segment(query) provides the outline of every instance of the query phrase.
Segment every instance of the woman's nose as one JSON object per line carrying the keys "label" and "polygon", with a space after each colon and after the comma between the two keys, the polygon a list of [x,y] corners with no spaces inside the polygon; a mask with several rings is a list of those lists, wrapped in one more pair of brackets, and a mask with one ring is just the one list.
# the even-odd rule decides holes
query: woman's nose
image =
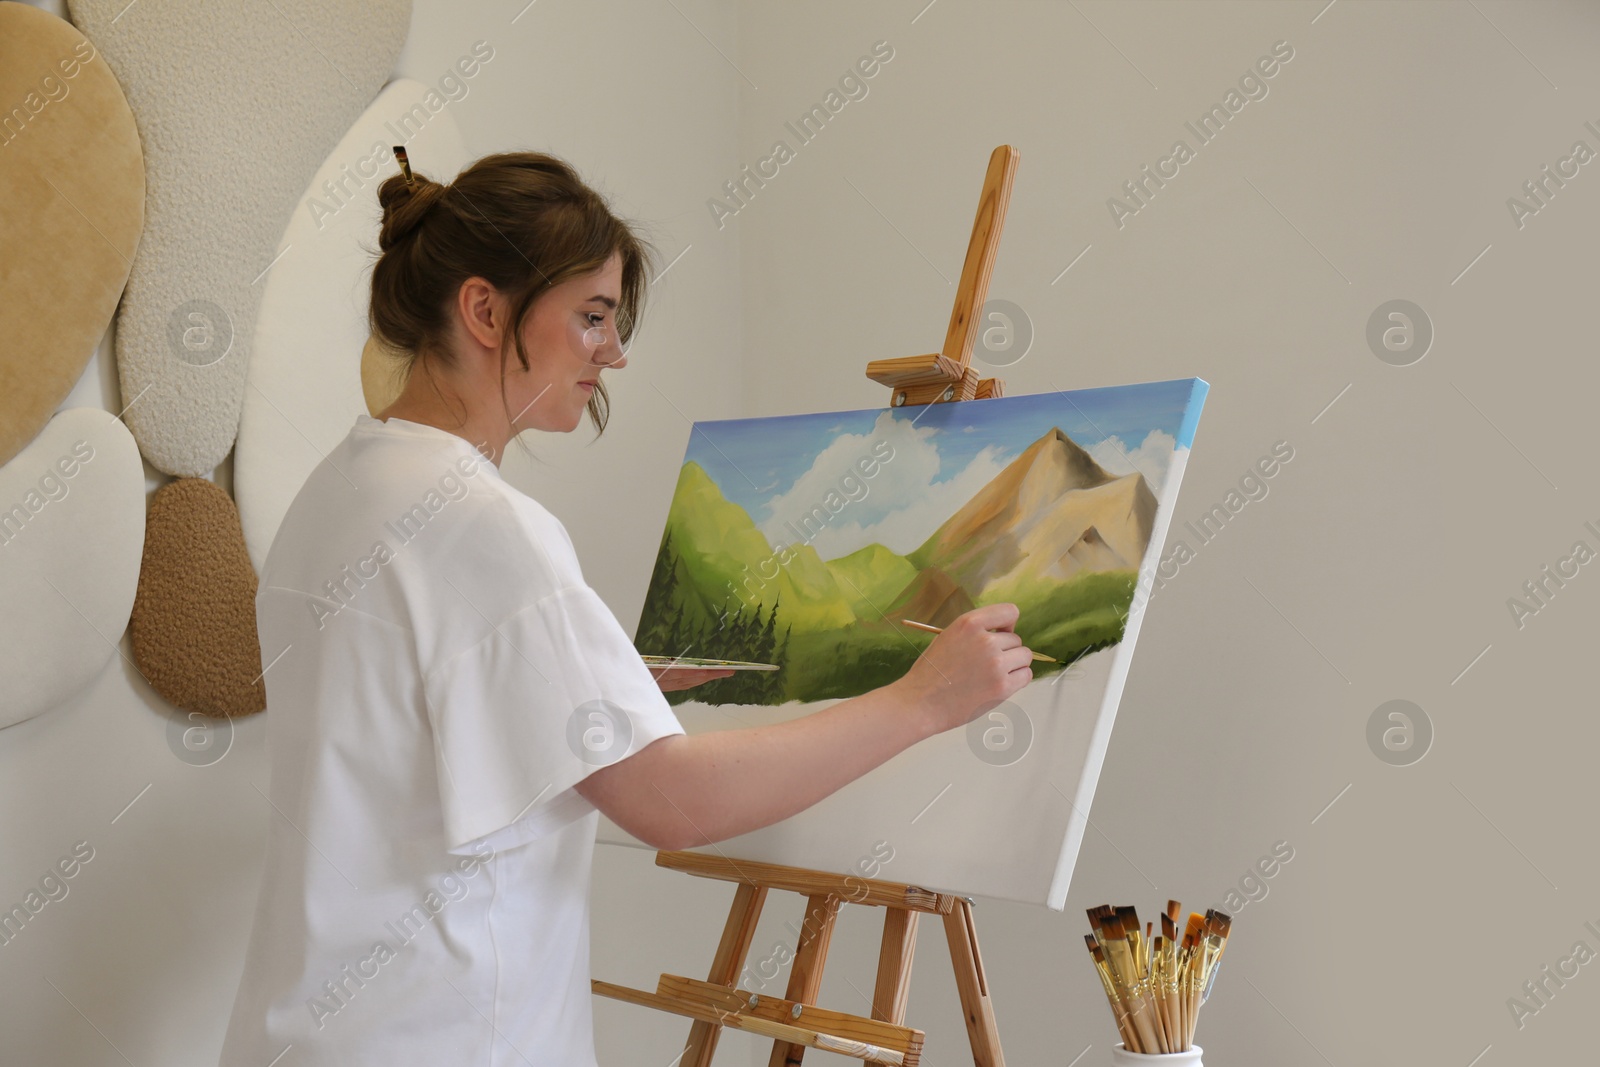
{"label": "woman's nose", "polygon": [[585,331],[583,340],[589,362],[595,365],[606,367],[621,367],[626,365],[626,352],[615,331],[601,327],[592,327]]}
{"label": "woman's nose", "polygon": [[627,358],[626,349],[622,344],[616,329],[606,329],[603,334],[603,342],[594,354],[596,362],[604,366],[612,368],[620,368],[626,365]]}

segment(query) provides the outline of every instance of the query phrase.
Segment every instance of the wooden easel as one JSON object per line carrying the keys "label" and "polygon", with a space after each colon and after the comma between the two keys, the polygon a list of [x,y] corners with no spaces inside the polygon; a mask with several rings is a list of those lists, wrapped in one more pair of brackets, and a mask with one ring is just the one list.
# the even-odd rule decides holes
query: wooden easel
{"label": "wooden easel", "polygon": [[[1004,1063],[968,898],[903,884],[689,852],[658,852],[656,864],[690,874],[739,884],[707,981],[662,973],[655,993],[592,980],[593,993],[692,1018],[686,1049],[675,1067],[710,1067],[722,1026],[776,1039],[768,1067],[801,1064],[805,1048],[815,1048],[878,1063],[918,1067],[925,1033],[904,1025],[918,921],[923,912],[940,916],[944,925],[976,1067],[1003,1067]],[[838,909],[845,902],[887,909],[870,1018],[816,1007],[815,1003]],[[769,888],[790,891],[806,896],[806,912],[784,999],[736,988]]]}
{"label": "wooden easel", "polygon": [[[593,993],[694,1019],[684,1052],[674,1067],[709,1067],[723,1026],[775,1039],[768,1067],[799,1067],[808,1047],[879,1063],[918,1067],[925,1032],[904,1025],[918,922],[923,913],[938,915],[943,922],[975,1067],[1005,1067],[977,939],[970,898],[899,883],[685,851],[657,852],[657,866],[738,884],[727,922],[706,981],[662,973],[654,993],[592,979]],[[892,388],[891,407],[1003,396],[1001,380],[980,378],[970,359],[1019,155],[1014,147],[1002,145],[992,152],[943,349],[939,353],[869,362],[867,376]],[[838,910],[844,902],[885,908],[885,920],[870,1018],[826,1009],[815,1005]],[[804,895],[806,909],[784,999],[737,988],[767,894],[772,888]]]}

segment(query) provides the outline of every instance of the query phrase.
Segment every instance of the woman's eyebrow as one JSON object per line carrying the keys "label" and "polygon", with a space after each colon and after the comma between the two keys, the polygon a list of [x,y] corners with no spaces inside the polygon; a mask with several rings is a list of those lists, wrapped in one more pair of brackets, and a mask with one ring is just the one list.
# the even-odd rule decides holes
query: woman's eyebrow
{"label": "woman's eyebrow", "polygon": [[613,309],[617,308],[618,304],[616,300],[604,295],[596,295],[588,298],[590,302],[601,302],[609,308]]}

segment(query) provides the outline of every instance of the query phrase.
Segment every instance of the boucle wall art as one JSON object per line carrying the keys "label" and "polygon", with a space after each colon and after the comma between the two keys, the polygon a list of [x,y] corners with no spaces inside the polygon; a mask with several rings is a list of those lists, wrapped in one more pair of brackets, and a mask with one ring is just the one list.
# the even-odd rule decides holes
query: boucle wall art
{"label": "boucle wall art", "polygon": [[[287,509],[312,469],[349,431],[357,415],[365,410],[361,355],[369,337],[366,318],[381,215],[376,186],[399,170],[391,146],[404,142],[415,171],[448,183],[469,161],[446,97],[424,83],[401,79],[388,85],[322,163],[292,214],[280,244],[289,251],[264,280],[235,455],[234,492],[251,558],[258,572]],[[478,57],[467,56],[453,81],[459,99],[482,67]]]}
{"label": "boucle wall art", "polygon": [[258,582],[247,555],[235,505],[224,490],[205,478],[179,478],[161,487],[151,499],[136,597],[128,628],[135,660],[148,683],[175,707],[212,716],[241,716],[265,709],[265,687],[260,681],[263,669],[256,631],[254,603]]}
{"label": "boucle wall art", "polygon": [[74,408],[57,413],[26,447],[0,469],[0,606],[0,680],[0,727],[11,726],[65,702],[101,673],[107,662],[116,656],[133,607],[145,529],[145,472],[134,440],[120,420],[99,408]]}
{"label": "boucle wall art", "polygon": [[0,190],[0,234],[4,234],[4,253],[0,255],[0,465],[12,460],[42,430],[81,376],[112,319],[139,244],[144,222],[145,187],[144,166],[134,117],[115,77],[93,45],[69,23],[25,4],[0,2]]}
{"label": "boucle wall art", "polygon": [[170,0],[129,5],[128,0],[70,0],[71,19],[97,47],[126,92],[144,147],[147,188],[145,236],[132,267],[117,324],[116,352],[127,423],[146,459],[159,470],[178,477],[208,477],[225,458],[236,437],[262,275],[271,267],[286,220],[326,152],[367,107],[387,79],[409,30],[410,0],[275,0],[271,3]]}

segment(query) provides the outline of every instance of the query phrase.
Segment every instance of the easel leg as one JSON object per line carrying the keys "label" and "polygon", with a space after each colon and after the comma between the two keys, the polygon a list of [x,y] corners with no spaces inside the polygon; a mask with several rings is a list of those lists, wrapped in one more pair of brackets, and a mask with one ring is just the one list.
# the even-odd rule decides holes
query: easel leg
{"label": "easel leg", "polygon": [[[823,969],[841,899],[829,894],[808,895],[799,944],[793,963],[785,997],[792,1002],[814,1005],[820,988]],[[800,1067],[805,1047],[780,1040],[775,1042],[768,1067]]]}
{"label": "easel leg", "polygon": [[915,949],[919,913],[908,909],[890,907],[885,909],[885,923],[872,1007],[872,1018],[903,1026],[908,1002],[910,973]]}
{"label": "easel leg", "polygon": [[[736,985],[753,937],[767,893],[767,887],[741,883],[737,888],[734,901],[708,979],[711,983],[732,987]],[[681,1062],[682,1067],[710,1067],[722,1027],[709,1022],[694,1021]]]}
{"label": "easel leg", "polygon": [[978,949],[970,902],[960,898],[950,913],[943,917],[957,984],[976,1067],[1003,1067],[1004,1063],[986,979]]}

